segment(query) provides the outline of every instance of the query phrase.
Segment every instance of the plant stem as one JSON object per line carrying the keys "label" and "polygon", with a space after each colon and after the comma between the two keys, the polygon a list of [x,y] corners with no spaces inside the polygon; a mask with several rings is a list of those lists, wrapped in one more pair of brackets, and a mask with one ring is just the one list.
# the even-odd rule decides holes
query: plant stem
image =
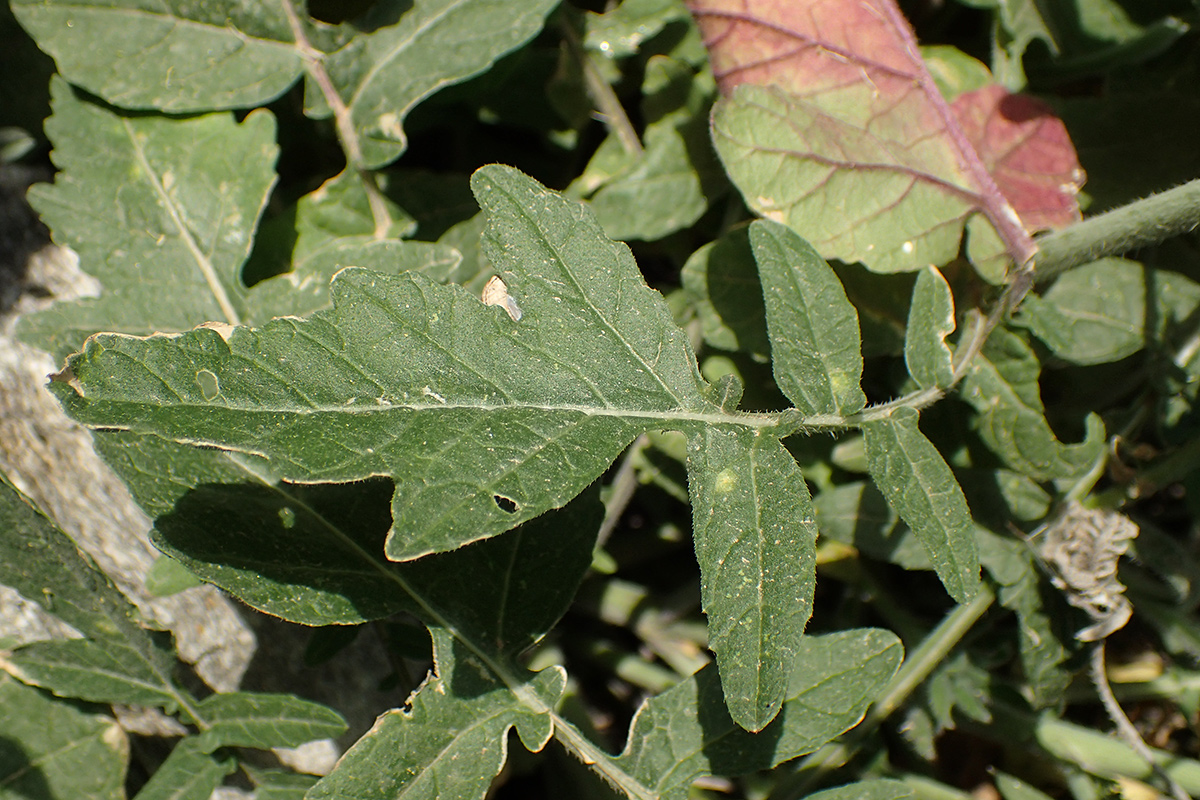
{"label": "plant stem", "polygon": [[1157,243],[1200,227],[1200,178],[1183,185],[1109,211],[1064,229],[1038,238],[1039,251],[1036,257],[1036,280],[1045,281],[1075,267],[1106,256],[1124,253],[1137,248]]}
{"label": "plant stem", "polygon": [[281,5],[286,15],[299,53],[304,60],[307,71],[319,89],[334,118],[336,133],[347,161],[347,167],[358,175],[363,184],[374,223],[374,237],[379,240],[385,237],[393,221],[387,208],[386,201],[378,185],[374,173],[366,169],[359,139],[349,110],[324,67],[323,54],[309,43],[299,17],[290,0],[285,0]]}
{"label": "plant stem", "polygon": [[642,144],[619,99],[608,82],[600,73],[588,52],[583,47],[573,26],[565,16],[560,16],[560,28],[572,56],[580,67],[588,94],[598,114],[611,133],[616,136],[627,154],[633,156],[641,156],[643,152]]}
{"label": "plant stem", "polygon": [[640,434],[629,447],[610,485],[611,493],[605,505],[605,515],[598,534],[595,547],[599,548],[605,545],[634,495],[638,486],[635,463],[640,454],[648,445],[649,441],[646,434]]}
{"label": "plant stem", "polygon": [[767,800],[793,800],[802,796],[815,784],[830,772],[844,765],[856,753],[861,742],[895,711],[934,670],[995,601],[995,593],[984,583],[974,598],[952,610],[912,653],[885,687],[859,724],[840,741],[829,743],[803,759],[792,774],[782,779]]}
{"label": "plant stem", "polygon": [[1090,661],[1090,671],[1093,684],[1109,717],[1116,726],[1120,738],[1150,766],[1156,776],[1166,785],[1174,800],[1191,800],[1183,788],[1157,763],[1152,752],[1127,716],[1115,697],[1108,681],[1105,663],[1105,648],[1103,638],[1093,646]]}

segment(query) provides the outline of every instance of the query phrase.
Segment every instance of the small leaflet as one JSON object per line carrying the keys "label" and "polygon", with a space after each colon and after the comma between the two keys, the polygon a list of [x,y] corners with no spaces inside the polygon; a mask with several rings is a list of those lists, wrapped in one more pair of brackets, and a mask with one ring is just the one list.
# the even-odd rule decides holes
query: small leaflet
{"label": "small leaflet", "polygon": [[481,300],[486,305],[503,307],[514,322],[519,321],[522,316],[522,312],[515,300],[508,293],[507,286],[499,276],[493,276],[483,289]]}

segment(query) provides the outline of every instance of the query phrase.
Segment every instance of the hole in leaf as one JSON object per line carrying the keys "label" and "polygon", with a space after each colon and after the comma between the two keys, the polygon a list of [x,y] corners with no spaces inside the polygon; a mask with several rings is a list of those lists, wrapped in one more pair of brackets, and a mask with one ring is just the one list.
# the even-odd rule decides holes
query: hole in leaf
{"label": "hole in leaf", "polygon": [[493,500],[501,510],[509,514],[516,513],[518,506],[514,500],[500,495],[494,495]]}

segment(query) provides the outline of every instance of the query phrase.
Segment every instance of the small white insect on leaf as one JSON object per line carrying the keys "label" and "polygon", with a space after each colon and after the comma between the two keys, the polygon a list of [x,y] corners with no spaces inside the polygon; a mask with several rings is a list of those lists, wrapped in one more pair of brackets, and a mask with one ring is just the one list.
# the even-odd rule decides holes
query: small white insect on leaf
{"label": "small white insect on leaf", "polygon": [[503,307],[514,322],[519,321],[522,316],[522,312],[515,300],[508,293],[507,286],[499,276],[493,276],[487,283],[482,292],[482,302],[486,305]]}

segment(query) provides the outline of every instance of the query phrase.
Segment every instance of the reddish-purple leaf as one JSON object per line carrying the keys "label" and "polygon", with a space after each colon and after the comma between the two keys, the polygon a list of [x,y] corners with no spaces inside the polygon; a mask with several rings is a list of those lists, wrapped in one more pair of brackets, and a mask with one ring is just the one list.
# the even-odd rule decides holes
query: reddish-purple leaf
{"label": "reddish-purple leaf", "polygon": [[[860,262],[877,271],[906,271],[950,261],[959,251],[963,227],[972,224],[972,255],[992,256],[996,245],[1017,263],[1024,263],[1036,252],[1033,242],[930,77],[906,20],[891,0],[689,0],[690,7],[705,38],[723,98],[714,110],[714,140],[730,175],[753,210],[794,227],[825,256]],[[984,272],[999,279],[1002,269]],[[991,225],[977,226],[980,214]]]}
{"label": "reddish-purple leaf", "polygon": [[1076,197],[1086,178],[1064,124],[1044,103],[1028,96],[1010,93],[1001,86],[991,85],[957,96],[952,106],[967,138],[973,145],[998,186],[1017,212],[1026,230],[1031,233],[1066,227],[1082,218]]}

